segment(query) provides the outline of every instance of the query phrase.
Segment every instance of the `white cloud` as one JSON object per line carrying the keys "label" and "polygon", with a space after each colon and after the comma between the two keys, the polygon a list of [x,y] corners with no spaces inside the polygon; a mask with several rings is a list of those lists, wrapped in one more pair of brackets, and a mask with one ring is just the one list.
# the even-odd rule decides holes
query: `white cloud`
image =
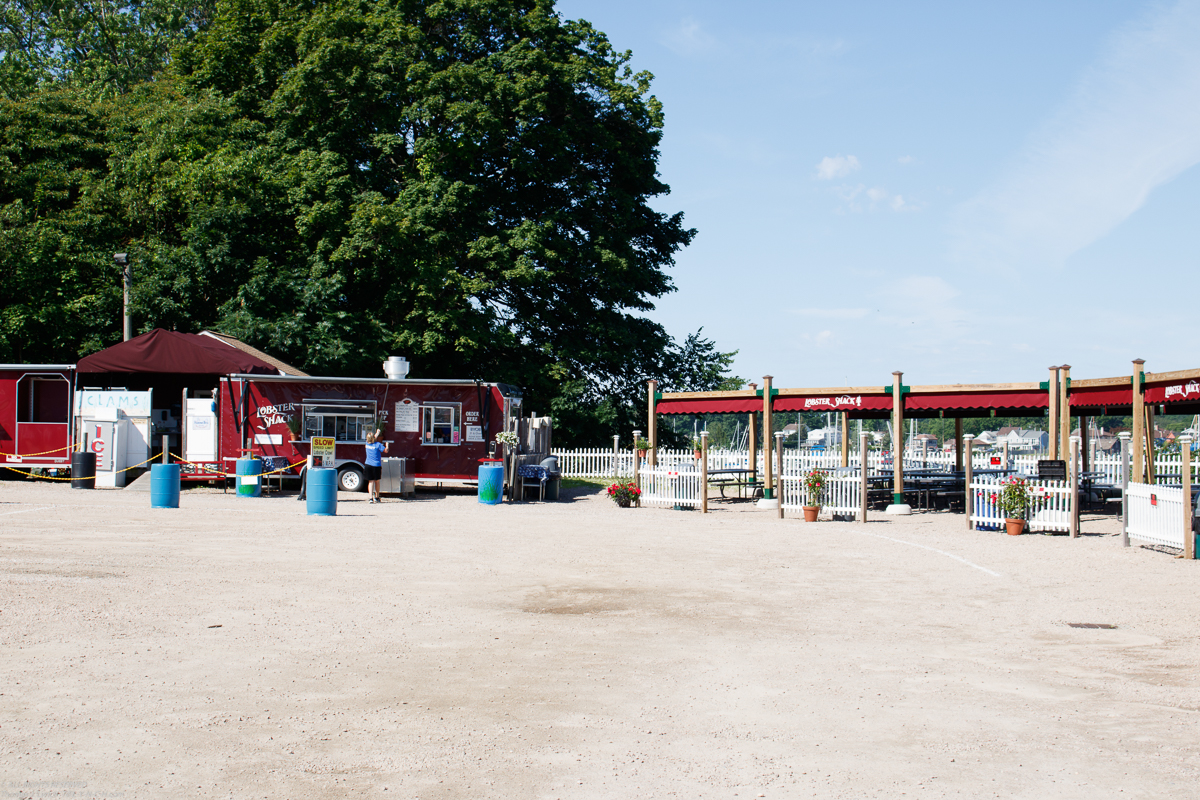
{"label": "white cloud", "polygon": [[819,180],[828,180],[845,176],[861,168],[860,161],[853,155],[846,156],[838,155],[833,157],[824,157],[816,166],[816,173],[815,178]]}
{"label": "white cloud", "polygon": [[1057,263],[1107,234],[1142,206],[1152,190],[1200,161],[1200,32],[1200,2],[1185,0],[1122,29],[1111,39],[1104,57],[1083,77],[1069,102],[1032,136],[1008,174],[960,209],[954,247],[958,258],[989,267]]}
{"label": "white cloud", "polygon": [[910,155],[905,155],[897,159],[897,163],[904,165],[910,164],[914,162],[915,158]]}
{"label": "white cloud", "polygon": [[678,54],[685,55],[693,55],[712,50],[717,44],[717,39],[704,30],[702,24],[692,17],[686,17],[677,26],[666,34],[664,42],[667,47]]}
{"label": "white cloud", "polygon": [[[843,201],[843,205],[838,211],[863,212],[865,208],[874,209],[882,206],[897,212],[921,211],[923,204],[909,202],[900,194],[893,195],[885,187],[875,187],[867,188],[863,183],[855,186],[847,185],[840,185],[833,188],[834,193]],[[861,199],[865,197],[867,203],[865,207]]]}

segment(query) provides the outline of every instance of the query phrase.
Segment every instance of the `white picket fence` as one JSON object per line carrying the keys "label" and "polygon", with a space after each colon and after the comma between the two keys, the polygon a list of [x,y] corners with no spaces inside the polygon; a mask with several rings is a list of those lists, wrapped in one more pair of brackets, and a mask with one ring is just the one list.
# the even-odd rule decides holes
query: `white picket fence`
{"label": "white picket fence", "polygon": [[[1074,499],[1070,484],[1064,481],[1030,480],[1027,483],[1031,494],[1027,528],[1032,532],[1049,531],[1070,532]],[[999,476],[975,476],[970,485],[973,501],[971,521],[977,530],[1004,529],[1006,516],[991,497],[1000,495],[1004,479]]]}
{"label": "white picket fence", "polygon": [[1153,544],[1183,549],[1185,545],[1185,536],[1192,534],[1185,521],[1183,490],[1181,486],[1171,487],[1130,482],[1127,490],[1128,534],[1131,539],[1135,538]]}
{"label": "white picket fence", "polygon": [[[857,519],[860,512],[861,486],[860,476],[856,475],[835,476],[830,474],[826,479],[824,495],[821,500],[821,509],[834,514],[852,516]],[[788,472],[785,462],[785,471],[781,478],[781,502],[784,510],[800,511],[804,506],[812,505],[801,474]]]}
{"label": "white picket fence", "polygon": [[652,468],[642,463],[638,473],[641,491],[640,501],[643,506],[677,506],[700,507],[703,490],[700,471],[693,464],[674,466],[659,465]]}
{"label": "white picket fence", "polygon": [[[625,450],[615,454],[611,449],[582,449],[567,451],[555,451],[563,477],[593,478],[628,477],[632,474],[634,455],[632,451]],[[785,472],[800,472],[815,468],[834,469],[841,465],[840,453],[834,450],[823,452],[801,451],[785,451]],[[952,471],[955,464],[954,454],[940,451],[922,453],[919,449],[906,451],[904,461],[905,470],[924,469]],[[708,453],[708,469],[748,468],[750,459],[747,450],[720,450],[713,448]],[[1116,486],[1122,483],[1122,468],[1119,454],[1097,456],[1089,465],[1089,471],[1101,473],[1101,482]],[[1159,483],[1178,483],[1182,467],[1179,454],[1154,458]],[[1046,457],[1046,453],[1011,453],[1008,467],[1024,474],[1036,474],[1038,460]],[[694,451],[660,449],[657,453],[659,465],[680,466],[695,462]],[[891,458],[878,451],[868,451],[868,466],[874,472],[886,472],[891,470]],[[1000,452],[973,452],[973,469],[985,469],[1002,465],[992,464],[993,459],[1002,458]],[[1193,458],[1193,484],[1200,480],[1200,459]],[[849,465],[856,467],[862,463],[857,450],[849,454]],[[756,466],[761,474],[763,466],[763,453],[757,453]]]}

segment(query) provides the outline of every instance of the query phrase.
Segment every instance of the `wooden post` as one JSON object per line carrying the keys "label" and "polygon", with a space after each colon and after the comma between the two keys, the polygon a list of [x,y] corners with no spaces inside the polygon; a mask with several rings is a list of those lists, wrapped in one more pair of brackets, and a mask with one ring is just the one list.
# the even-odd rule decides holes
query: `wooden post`
{"label": "wooden post", "polygon": [[614,483],[618,480],[620,473],[620,468],[619,435],[613,435],[613,473]]}
{"label": "wooden post", "polygon": [[1127,430],[1117,434],[1120,442],[1121,457],[1122,506],[1121,516],[1122,520],[1122,527],[1121,540],[1124,547],[1130,547],[1128,531],[1128,488],[1130,481],[1130,445],[1131,435]]}
{"label": "wooden post", "polygon": [[1010,444],[1007,439],[1002,443],[1003,463],[1003,468],[1008,471],[1011,468],[1010,455]]}
{"label": "wooden post", "polygon": [[[1070,457],[1070,448],[1069,441],[1071,434],[1071,419],[1069,401],[1069,387],[1070,365],[1062,365],[1059,372],[1059,394],[1060,446],[1061,458],[1066,459]],[[1071,469],[1075,469],[1072,461]]]}
{"label": "wooden post", "polygon": [[1138,483],[1145,483],[1144,460],[1144,424],[1145,420],[1144,397],[1142,390],[1142,377],[1145,360],[1136,358],[1133,362],[1132,385],[1132,418],[1133,422],[1131,464],[1132,469],[1129,480]]}
{"label": "wooden post", "polygon": [[162,450],[161,463],[165,465],[169,463],[169,435],[162,435]]}
{"label": "wooden post", "polygon": [[775,431],[774,436],[776,445],[775,452],[776,459],[775,482],[775,496],[778,500],[779,505],[778,510],[778,518],[783,519],[784,517],[782,485],[783,465],[783,439],[784,433]]}
{"label": "wooden post", "polygon": [[757,439],[758,435],[757,412],[749,412],[748,425],[749,423],[749,437],[748,441],[749,453],[749,460],[748,467],[750,471],[749,477],[751,482],[756,481],[757,465]]}
{"label": "wooden post", "polygon": [[893,460],[893,502],[885,513],[900,515],[911,514],[911,509],[904,501],[903,463],[904,453],[904,404],[902,386],[902,372],[896,370],[893,374],[893,412],[892,416]]}
{"label": "wooden post", "polygon": [[650,443],[650,447],[647,454],[647,459],[649,467],[654,467],[657,462],[656,456],[657,438],[657,423],[656,404],[657,380],[649,380],[648,385],[648,439]]}
{"label": "wooden post", "polygon": [[1077,463],[1079,457],[1080,441],[1079,437],[1071,436],[1069,440],[1069,463],[1070,497],[1072,504],[1069,528],[1071,538],[1077,538],[1079,534],[1079,471]]}
{"label": "wooden post", "polygon": [[963,471],[963,420],[960,416],[954,419],[955,427],[955,467],[956,471]]}
{"label": "wooden post", "polygon": [[1090,447],[1091,441],[1088,430],[1088,418],[1081,415],[1078,419],[1081,439],[1080,452],[1080,468],[1082,473],[1086,473],[1090,471],[1091,460],[1090,459]]}
{"label": "wooden post", "polygon": [[1058,409],[1059,392],[1058,387],[1058,374],[1059,368],[1052,365],[1049,369],[1050,376],[1048,383],[1048,450],[1048,456],[1050,460],[1057,460],[1059,452],[1058,443],[1059,420]]}
{"label": "wooden post", "polygon": [[1181,449],[1181,464],[1183,511],[1183,520],[1184,558],[1191,560],[1196,558],[1195,545],[1195,535],[1193,531],[1193,507],[1191,491],[1191,435],[1182,435],[1179,440]]}
{"label": "wooden post", "polygon": [[841,466],[845,467],[849,466],[849,447],[848,438],[849,434],[848,419],[848,412],[842,410],[841,415]]}
{"label": "wooden post", "polygon": [[700,469],[701,475],[701,484],[700,488],[701,496],[701,509],[702,513],[708,514],[708,431],[702,431],[700,435],[701,449]]}
{"label": "wooden post", "polygon": [[1154,408],[1152,404],[1145,404],[1145,411],[1145,467],[1146,483],[1152,485],[1156,484],[1155,452],[1154,435],[1156,426]]}
{"label": "wooden post", "polygon": [[772,427],[772,396],[771,398],[773,376],[768,375],[764,377],[763,402],[763,439],[764,461],[764,476],[763,483],[764,499],[771,499],[774,493],[772,475],[773,470],[771,461]]}
{"label": "wooden post", "polygon": [[968,530],[975,530],[974,524],[972,520],[974,503],[974,493],[971,487],[973,479],[973,461],[972,457],[973,441],[973,435],[967,433],[964,437],[965,448],[964,477],[965,496],[964,501],[964,509],[966,513]]}
{"label": "wooden post", "polygon": [[[632,481],[635,486],[640,489],[640,459],[637,452],[637,442],[640,437],[642,432],[639,430],[633,430],[633,470]],[[636,505],[640,508],[640,497]]]}
{"label": "wooden post", "polygon": [[860,499],[859,522],[865,524],[867,520],[868,486],[867,451],[867,444],[868,434],[862,431],[859,436],[859,440],[861,458],[860,469]]}

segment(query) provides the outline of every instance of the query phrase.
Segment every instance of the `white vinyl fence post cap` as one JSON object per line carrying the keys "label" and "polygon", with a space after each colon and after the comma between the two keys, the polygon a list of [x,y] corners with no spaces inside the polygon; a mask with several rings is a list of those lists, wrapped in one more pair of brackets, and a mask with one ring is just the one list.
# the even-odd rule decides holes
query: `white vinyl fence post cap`
{"label": "white vinyl fence post cap", "polygon": [[1118,439],[1124,440],[1128,440],[1132,438],[1132,434],[1128,431],[1123,431],[1118,434]]}

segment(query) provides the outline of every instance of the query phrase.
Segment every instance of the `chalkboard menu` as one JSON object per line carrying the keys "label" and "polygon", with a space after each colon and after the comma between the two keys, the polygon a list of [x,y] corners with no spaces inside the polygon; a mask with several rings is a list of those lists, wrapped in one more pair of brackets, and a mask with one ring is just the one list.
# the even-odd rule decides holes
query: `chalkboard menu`
{"label": "chalkboard menu", "polygon": [[1066,480],[1067,476],[1066,464],[1065,460],[1038,460],[1038,478],[1052,480]]}

